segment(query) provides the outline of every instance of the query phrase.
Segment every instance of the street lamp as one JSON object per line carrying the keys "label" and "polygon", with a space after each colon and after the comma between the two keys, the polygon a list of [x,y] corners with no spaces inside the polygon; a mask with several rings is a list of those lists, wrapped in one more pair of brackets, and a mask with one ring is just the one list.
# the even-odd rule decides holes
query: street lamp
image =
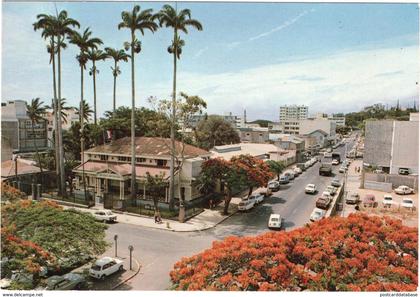
{"label": "street lamp", "polygon": [[128,246],[128,247],[130,254],[130,270],[132,270],[132,252],[134,249],[135,248],[131,245]]}
{"label": "street lamp", "polygon": [[118,234],[114,235],[115,247],[115,257],[117,257],[117,243],[118,235],[116,235]]}

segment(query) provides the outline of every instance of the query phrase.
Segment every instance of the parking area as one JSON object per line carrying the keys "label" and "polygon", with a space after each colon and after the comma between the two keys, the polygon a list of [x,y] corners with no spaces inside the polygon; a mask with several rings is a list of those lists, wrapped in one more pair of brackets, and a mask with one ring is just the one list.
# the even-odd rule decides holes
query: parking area
{"label": "parking area", "polygon": [[[349,196],[352,193],[358,193],[362,200],[367,194],[371,194],[375,196],[376,206],[374,207],[363,207],[362,202],[359,206],[359,211],[366,212],[370,214],[387,215],[402,220],[404,225],[411,226],[418,226],[418,193],[407,195],[399,195],[394,192],[390,193],[368,189],[360,189],[361,177],[361,173],[356,172],[355,168],[362,167],[362,160],[356,160],[351,164],[348,172],[346,190]],[[342,216],[347,216],[352,213],[357,212],[356,205],[344,203]],[[412,210],[401,207],[402,200],[408,198],[413,199],[414,209]],[[392,196],[392,202],[389,207],[384,207],[382,202],[385,194],[388,194]]]}

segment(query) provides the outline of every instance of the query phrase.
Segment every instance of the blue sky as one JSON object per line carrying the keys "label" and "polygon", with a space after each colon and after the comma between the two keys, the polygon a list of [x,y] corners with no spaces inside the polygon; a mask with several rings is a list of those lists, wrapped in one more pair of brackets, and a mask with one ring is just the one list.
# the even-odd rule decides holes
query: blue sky
{"label": "blue sky", "polygon": [[[203,24],[204,30],[199,32],[191,28],[189,35],[181,36],[186,42],[178,69],[178,90],[193,95],[198,95],[208,101],[208,113],[232,112],[241,115],[245,107],[249,119],[263,118],[277,120],[279,106],[283,104],[307,104],[310,112],[343,112],[356,111],[366,105],[378,102],[394,104],[398,98],[405,104],[418,98],[418,26],[418,6],[414,4],[346,4],[236,3],[180,3],[177,8],[190,8],[193,16]],[[32,25],[39,13],[55,13],[54,3],[20,3],[2,2],[3,45],[2,56],[2,100],[40,98],[49,104],[52,96],[52,78],[49,58],[39,32],[33,32]],[[154,33],[146,32],[144,36],[138,36],[142,42],[142,52],[136,58],[136,86],[138,106],[148,106],[146,99],[150,96],[168,99],[172,85],[172,58],[166,50],[172,38],[172,32],[165,27]],[[90,26],[94,36],[100,37],[106,46],[119,47],[129,38],[129,30],[117,30],[122,10],[131,10],[134,3],[126,2],[65,3],[56,2],[58,10],[67,9],[69,16],[79,20],[82,30]],[[75,59],[78,50],[71,45],[63,54],[63,81],[62,94],[73,106],[80,100],[80,71]],[[97,92],[98,110],[99,114],[112,108],[112,84],[111,61],[98,63]],[[130,105],[130,90],[131,82],[129,63],[121,63],[122,74],[118,78],[117,95],[118,105]],[[85,98],[93,104],[92,79],[86,72],[85,79]],[[140,3],[141,9],[152,8],[157,12],[164,2]]]}

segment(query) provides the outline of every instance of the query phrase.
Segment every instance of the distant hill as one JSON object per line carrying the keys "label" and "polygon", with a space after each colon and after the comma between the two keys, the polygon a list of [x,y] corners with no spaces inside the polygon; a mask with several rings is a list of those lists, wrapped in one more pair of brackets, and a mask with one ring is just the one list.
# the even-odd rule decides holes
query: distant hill
{"label": "distant hill", "polygon": [[268,124],[271,123],[272,123],[272,121],[266,120],[259,120],[261,119],[250,122],[247,122],[253,124],[258,124],[262,127],[268,127]]}

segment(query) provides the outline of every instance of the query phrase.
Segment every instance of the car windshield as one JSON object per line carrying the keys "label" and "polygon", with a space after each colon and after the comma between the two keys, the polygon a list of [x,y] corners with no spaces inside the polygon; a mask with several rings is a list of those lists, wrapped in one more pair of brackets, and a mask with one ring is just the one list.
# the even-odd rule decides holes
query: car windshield
{"label": "car windshield", "polygon": [[112,211],[106,211],[105,214],[108,215],[112,215],[113,214]]}
{"label": "car windshield", "polygon": [[271,218],[271,221],[274,222],[278,222],[279,221],[278,218]]}
{"label": "car windshield", "polygon": [[384,200],[392,200],[392,197],[384,197]]}
{"label": "car windshield", "polygon": [[313,214],[316,216],[321,216],[322,213],[319,211],[317,211]]}
{"label": "car windshield", "polygon": [[97,265],[92,265],[91,269],[96,271],[100,271],[101,270],[101,266]]}
{"label": "car windshield", "polygon": [[403,200],[403,203],[411,204],[414,203],[410,200]]}

